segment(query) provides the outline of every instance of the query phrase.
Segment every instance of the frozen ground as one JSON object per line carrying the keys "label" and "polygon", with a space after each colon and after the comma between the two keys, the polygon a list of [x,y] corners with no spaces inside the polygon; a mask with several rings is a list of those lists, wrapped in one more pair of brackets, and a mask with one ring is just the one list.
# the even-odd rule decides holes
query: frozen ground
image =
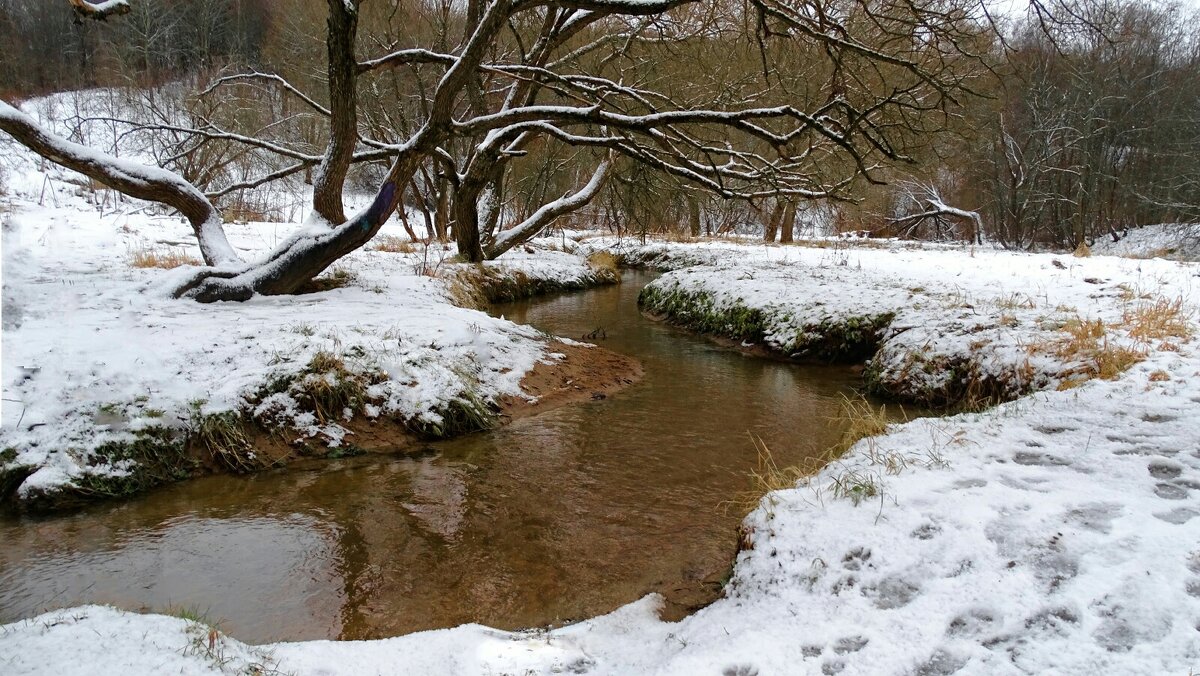
{"label": "frozen ground", "polygon": [[[264,668],[299,674],[435,673],[475,674],[583,673],[606,674],[1188,674],[1200,668],[1200,420],[1200,360],[1191,341],[1144,344],[1144,359],[1114,380],[1091,379],[1059,391],[1055,386],[983,412],[910,422],[858,443],[847,455],[796,488],[773,492],[746,520],[748,548],[740,554],[724,599],[676,624],[660,622],[653,596],[602,617],[558,630],[510,633],[472,625],[372,642],[312,642],[252,647],[184,620],[88,607],[48,614],[0,628],[0,663],[7,673],[232,673]],[[819,276],[823,299],[852,298],[856,279],[888,278],[901,290],[924,284],[932,295],[954,292],[980,308],[1012,294],[1033,299],[1034,309],[1070,304],[1080,316],[1110,319],[1115,340],[1133,340],[1117,326],[1142,295],[1181,298],[1189,327],[1195,327],[1195,266],[1167,262],[970,252],[855,249],[835,250],[678,244],[672,258],[710,263],[732,282],[750,266],[795,268],[793,277],[756,276],[757,289],[791,299],[805,273]],[[712,256],[738,259],[726,267]],[[1115,294],[1122,284],[1139,292]]]}

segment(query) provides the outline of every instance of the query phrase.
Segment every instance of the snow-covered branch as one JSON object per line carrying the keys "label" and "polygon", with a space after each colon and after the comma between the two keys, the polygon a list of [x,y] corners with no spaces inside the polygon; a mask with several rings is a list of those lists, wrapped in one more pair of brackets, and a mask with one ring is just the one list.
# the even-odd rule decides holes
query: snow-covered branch
{"label": "snow-covered branch", "polygon": [[82,17],[95,20],[104,21],[110,16],[116,16],[129,13],[132,8],[127,0],[107,0],[103,2],[89,2],[85,0],[68,0],[77,17]]}
{"label": "snow-covered branch", "polygon": [[152,167],[113,156],[61,138],[42,128],[36,121],[5,102],[0,101],[0,128],[32,151],[62,166],[85,175],[135,198],[162,203],[176,209],[188,219],[196,234],[204,260],[212,266],[236,265],[241,261],[225,237],[219,212],[197,188],[176,173],[157,167]]}
{"label": "snow-covered branch", "polygon": [[577,191],[545,204],[526,219],[513,227],[498,234],[492,244],[486,248],[485,254],[489,258],[494,258],[536,235],[558,218],[586,206],[599,192],[603,186],[610,172],[613,159],[611,153],[597,168],[586,185]]}

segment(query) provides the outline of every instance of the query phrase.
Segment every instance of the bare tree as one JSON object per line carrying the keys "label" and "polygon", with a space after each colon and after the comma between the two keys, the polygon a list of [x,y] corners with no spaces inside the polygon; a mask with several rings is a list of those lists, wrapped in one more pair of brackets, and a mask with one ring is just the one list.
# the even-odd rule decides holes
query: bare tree
{"label": "bare tree", "polygon": [[[876,183],[881,166],[911,159],[907,149],[944,125],[959,98],[972,94],[973,44],[986,27],[974,0],[753,0],[748,4],[703,6],[694,0],[469,0],[461,16],[446,5],[446,23],[461,27],[461,39],[432,47],[389,45],[382,55],[361,61],[356,54],[361,0],[327,0],[328,107],[276,74],[248,73],[239,78],[272,81],[327,121],[329,142],[320,157],[256,137],[210,128],[185,130],[202,137],[218,137],[290,159],[289,165],[242,185],[256,185],[314,168],[313,210],[325,223],[289,238],[261,261],[242,263],[225,240],[219,213],[210,198],[173,172],[131,164],[52,136],[11,106],[0,104],[0,128],[41,155],[136,197],[162,202],[179,210],[193,223],[207,267],[178,289],[177,294],[203,301],[246,299],[252,295],[290,293],[375,235],[409,188],[420,180],[446,193],[460,255],[471,262],[498,255],[596,198],[618,162],[631,162],[729,200],[843,198],[858,179]],[[539,144],[572,149],[594,163],[573,185],[507,229],[499,229],[506,172]],[[760,56],[761,73],[718,90],[688,86],[684,78],[659,78],[643,57],[676,49],[682,40],[715,49],[750,48]],[[417,88],[417,113],[403,125],[360,125],[358,95],[363,80],[395,69],[436,69],[436,81]],[[342,190],[351,164],[390,161],[371,206],[348,219],[342,210]],[[799,78],[789,76],[788,64],[813,61],[821,66]],[[98,19],[113,13],[118,3],[89,4]]]}

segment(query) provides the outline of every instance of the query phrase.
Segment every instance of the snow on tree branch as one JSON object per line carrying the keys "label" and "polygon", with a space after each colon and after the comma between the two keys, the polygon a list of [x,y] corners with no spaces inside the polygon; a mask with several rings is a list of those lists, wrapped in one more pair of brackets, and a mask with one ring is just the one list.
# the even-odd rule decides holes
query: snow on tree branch
{"label": "snow on tree branch", "polygon": [[127,0],[107,0],[103,2],[89,2],[85,0],[68,0],[76,15],[77,22],[80,17],[102,21],[106,21],[109,16],[125,15],[133,9]]}

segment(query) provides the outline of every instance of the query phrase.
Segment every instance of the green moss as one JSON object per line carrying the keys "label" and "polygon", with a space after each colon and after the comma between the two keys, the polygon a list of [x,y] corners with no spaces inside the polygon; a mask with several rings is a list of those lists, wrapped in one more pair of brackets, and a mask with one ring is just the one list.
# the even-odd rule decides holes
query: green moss
{"label": "green moss", "polygon": [[894,313],[883,313],[878,315],[855,316],[826,320],[818,324],[805,326],[790,348],[791,356],[826,362],[857,363],[866,361],[877,351],[883,334],[894,318]]}
{"label": "green moss", "polygon": [[353,457],[364,455],[367,451],[361,447],[354,444],[344,444],[340,446],[328,449],[323,456],[326,459],[337,459]]}
{"label": "green moss", "polygon": [[462,305],[479,306],[486,303],[503,303],[556,293],[578,291],[620,282],[619,271],[614,267],[594,267],[586,274],[578,278],[564,281],[555,279],[531,277],[523,271],[501,267],[479,265],[462,270],[456,279],[468,288],[457,294]]}
{"label": "green moss", "polygon": [[[956,411],[979,411],[1004,402],[1011,401],[1039,389],[1031,372],[1015,369],[1000,375],[985,373],[976,361],[958,356],[937,356],[932,358],[925,353],[912,353],[906,357],[906,366],[897,372],[886,372],[876,363],[868,364],[863,376],[868,390],[873,394],[933,409]],[[941,373],[937,379],[926,377]],[[914,378],[913,373],[922,375]]]}
{"label": "green moss", "polygon": [[409,422],[407,426],[414,434],[427,439],[443,439],[473,432],[486,430],[495,427],[499,421],[498,413],[494,405],[469,389],[461,393],[437,413],[441,420],[436,423],[414,420]]}
{"label": "green moss", "polygon": [[664,316],[672,322],[694,331],[747,341],[758,342],[764,338],[766,331],[766,317],[761,310],[740,305],[717,308],[711,296],[703,292],[690,293],[678,288],[666,291],[655,286],[645,286],[640,293],[638,300],[639,306],[647,311]]}
{"label": "green moss", "polygon": [[185,435],[175,428],[152,427],[135,432],[132,441],[112,441],[99,446],[89,457],[89,465],[94,466],[116,465],[124,468],[126,472],[120,475],[86,473],[74,479],[70,488],[84,495],[102,497],[121,497],[141,492],[162,484],[190,477],[199,469],[199,463],[186,453]]}
{"label": "green moss", "polygon": [[[738,303],[717,307],[712,297],[706,292],[691,292],[676,288],[667,290],[656,286],[646,286],[639,296],[639,305],[645,310],[665,317],[671,322],[695,331],[743,341],[762,342],[767,333],[770,321],[769,310],[754,308]],[[791,343],[776,350],[794,360],[848,363],[864,362],[877,351],[882,335],[894,318],[893,312],[832,319],[800,327]]]}

